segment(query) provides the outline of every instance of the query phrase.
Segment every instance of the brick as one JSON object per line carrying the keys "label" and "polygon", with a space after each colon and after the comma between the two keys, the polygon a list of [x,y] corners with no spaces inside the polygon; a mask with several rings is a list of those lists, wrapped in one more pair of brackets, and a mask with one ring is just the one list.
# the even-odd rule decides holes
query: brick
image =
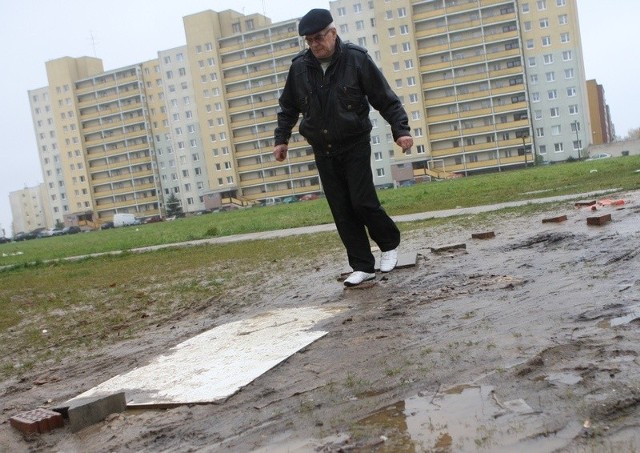
{"label": "brick", "polygon": [[48,409],[39,408],[34,410],[29,411],[18,414],[10,418],[10,423],[12,427],[24,433],[44,433],[60,427],[64,427],[64,420],[62,414]]}
{"label": "brick", "polygon": [[59,410],[66,411],[69,419],[69,427],[72,432],[76,432],[98,422],[103,421],[109,414],[123,412],[126,410],[126,400],[124,391],[114,394],[76,398],[69,401]]}
{"label": "brick", "polygon": [[587,225],[603,225],[611,221],[612,220],[611,215],[612,214],[606,214],[601,216],[593,217],[588,217],[587,220]]}
{"label": "brick", "polygon": [[465,243],[461,243],[459,244],[455,244],[447,245],[439,247],[431,247],[431,251],[434,253],[439,253],[453,250],[466,249],[466,245]]}
{"label": "brick", "polygon": [[559,216],[550,218],[546,218],[542,220],[542,223],[559,223],[567,220],[568,219],[566,215],[563,215]]}
{"label": "brick", "polygon": [[578,207],[592,206],[596,204],[596,200],[589,200],[585,201],[579,201],[575,203],[575,206]]}
{"label": "brick", "polygon": [[495,237],[495,232],[491,231],[492,232],[472,233],[472,238],[475,239],[490,239]]}

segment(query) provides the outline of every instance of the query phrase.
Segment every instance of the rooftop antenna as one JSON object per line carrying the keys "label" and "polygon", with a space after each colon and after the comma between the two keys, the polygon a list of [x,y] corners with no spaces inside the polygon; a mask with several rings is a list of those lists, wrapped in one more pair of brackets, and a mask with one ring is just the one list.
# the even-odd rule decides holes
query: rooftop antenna
{"label": "rooftop antenna", "polygon": [[96,40],[91,30],[90,32],[90,38],[93,51],[94,57],[97,58],[96,47]]}

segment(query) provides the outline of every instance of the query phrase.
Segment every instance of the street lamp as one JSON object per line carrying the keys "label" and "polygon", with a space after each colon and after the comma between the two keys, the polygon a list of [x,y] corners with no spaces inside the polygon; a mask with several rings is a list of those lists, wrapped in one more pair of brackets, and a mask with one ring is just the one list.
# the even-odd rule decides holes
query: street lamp
{"label": "street lamp", "polygon": [[526,148],[526,144],[525,139],[527,138],[527,134],[525,133],[523,133],[521,137],[522,139],[523,146],[523,150],[525,161],[525,167],[529,166],[528,165]]}
{"label": "street lamp", "polygon": [[577,120],[572,123],[575,129],[576,135],[576,143],[578,147],[578,159],[580,162],[581,158],[581,143],[579,137],[579,132],[580,124]]}

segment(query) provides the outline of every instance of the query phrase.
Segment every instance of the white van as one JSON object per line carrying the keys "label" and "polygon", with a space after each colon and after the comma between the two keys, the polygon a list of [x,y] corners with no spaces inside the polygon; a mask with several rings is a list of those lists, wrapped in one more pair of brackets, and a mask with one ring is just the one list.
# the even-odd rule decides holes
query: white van
{"label": "white van", "polygon": [[119,227],[138,224],[140,223],[136,218],[134,214],[126,213],[116,213],[113,218],[113,223],[114,227]]}

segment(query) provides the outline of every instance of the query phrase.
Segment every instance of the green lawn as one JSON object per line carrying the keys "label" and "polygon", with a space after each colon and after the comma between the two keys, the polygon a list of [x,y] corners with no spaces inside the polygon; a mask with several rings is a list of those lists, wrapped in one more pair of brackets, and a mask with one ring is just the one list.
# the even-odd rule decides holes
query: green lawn
{"label": "green lawn", "polygon": [[[524,169],[466,177],[452,180],[420,184],[404,188],[381,190],[379,194],[382,204],[391,215],[399,215],[421,212],[571,194],[618,188],[626,190],[640,189],[640,156],[629,156],[589,162],[585,161],[532,167]],[[173,221],[13,243],[0,244],[0,266],[30,263],[94,253],[98,253],[244,233],[275,230],[330,223],[332,219],[325,199],[195,216]]]}

